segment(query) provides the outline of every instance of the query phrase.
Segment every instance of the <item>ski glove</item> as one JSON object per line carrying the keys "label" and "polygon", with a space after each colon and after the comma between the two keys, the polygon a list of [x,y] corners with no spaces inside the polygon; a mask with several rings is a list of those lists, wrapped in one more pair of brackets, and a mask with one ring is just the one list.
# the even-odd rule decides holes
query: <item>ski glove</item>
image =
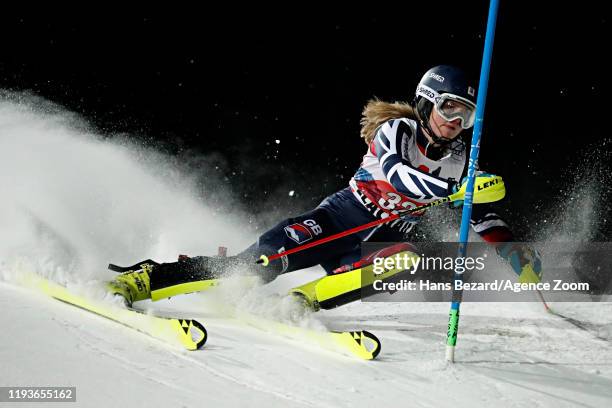
{"label": "ski glove", "polygon": [[[451,179],[452,183],[450,185],[450,194],[453,194],[460,190],[460,189],[467,181],[467,175],[461,179],[462,180],[458,183]],[[457,208],[463,206],[463,200],[459,200],[449,203],[451,208]],[[496,177],[493,174],[480,171],[476,171],[475,176],[478,177],[480,176],[485,177]]]}
{"label": "ski glove", "polygon": [[521,283],[541,283],[542,275],[541,256],[538,251],[524,244],[511,242],[501,243],[497,246],[496,250],[499,255],[507,261],[509,262],[514,271],[518,276],[518,281]]}

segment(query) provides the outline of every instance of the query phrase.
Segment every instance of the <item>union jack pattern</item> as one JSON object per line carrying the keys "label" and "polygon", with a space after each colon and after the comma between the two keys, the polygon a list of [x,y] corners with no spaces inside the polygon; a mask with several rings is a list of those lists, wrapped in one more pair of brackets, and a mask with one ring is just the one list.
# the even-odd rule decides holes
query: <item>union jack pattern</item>
{"label": "union jack pattern", "polygon": [[[389,120],[380,126],[359,168],[349,183],[355,197],[371,213],[378,218],[385,218],[392,214],[398,214],[420,205],[434,201],[450,194],[449,184],[462,178],[466,171],[466,163],[468,156],[466,149],[453,150],[439,160],[433,160],[427,157],[425,147],[427,141],[416,121],[405,118]],[[481,209],[473,214],[471,222],[473,229],[486,239],[491,229],[496,231],[495,236],[507,238],[512,235],[506,223],[486,205],[477,205]],[[395,222],[390,226],[408,232],[424,212],[417,212],[404,219]],[[486,217],[481,216],[482,211],[486,209]],[[507,231],[500,235],[500,228]]]}

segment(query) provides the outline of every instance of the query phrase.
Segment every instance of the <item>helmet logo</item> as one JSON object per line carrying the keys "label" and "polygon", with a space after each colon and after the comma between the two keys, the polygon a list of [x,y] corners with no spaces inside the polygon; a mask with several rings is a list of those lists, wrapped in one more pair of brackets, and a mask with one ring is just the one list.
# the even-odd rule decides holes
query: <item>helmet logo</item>
{"label": "helmet logo", "polygon": [[429,88],[423,86],[419,86],[417,93],[417,94],[421,94],[430,98],[430,99],[434,99],[437,96],[435,92],[434,92]]}
{"label": "helmet logo", "polygon": [[444,77],[438,74],[434,73],[430,73],[429,76],[434,79],[438,81],[439,82],[444,82]]}
{"label": "helmet logo", "polygon": [[468,86],[468,93],[470,96],[474,96],[475,94],[475,89],[470,86]]}

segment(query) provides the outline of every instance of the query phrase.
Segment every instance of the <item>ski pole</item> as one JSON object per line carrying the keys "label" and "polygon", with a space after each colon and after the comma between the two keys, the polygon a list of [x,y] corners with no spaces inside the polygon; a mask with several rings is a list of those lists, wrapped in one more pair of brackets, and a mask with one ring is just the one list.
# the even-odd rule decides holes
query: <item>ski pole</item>
{"label": "ski pole", "polygon": [[[256,263],[266,266],[272,261],[284,256],[308,249],[358,232],[381,224],[390,222],[409,214],[449,202],[463,200],[466,194],[466,187],[464,183],[460,190],[449,196],[427,203],[408,210],[402,213],[394,214],[382,219],[373,221],[351,229],[297,247],[280,253],[268,256],[262,254]],[[505,195],[505,186],[501,176],[480,176],[476,178],[476,189],[473,200],[477,203],[483,203],[501,200]]]}
{"label": "ski pole", "polygon": [[[471,147],[467,177],[467,183],[461,222],[458,258],[464,258],[466,254],[472,208],[474,195],[475,173],[479,154],[480,142],[486,99],[495,30],[498,5],[498,0],[491,0],[489,10],[485,40],[483,60],[481,68],[477,103],[476,118],[472,136]],[[449,319],[447,335],[446,358],[447,362],[454,362],[454,353],[457,339],[459,320],[459,313],[462,296],[462,290],[453,290]],[[462,282],[463,275],[455,270],[454,277],[454,282]]]}

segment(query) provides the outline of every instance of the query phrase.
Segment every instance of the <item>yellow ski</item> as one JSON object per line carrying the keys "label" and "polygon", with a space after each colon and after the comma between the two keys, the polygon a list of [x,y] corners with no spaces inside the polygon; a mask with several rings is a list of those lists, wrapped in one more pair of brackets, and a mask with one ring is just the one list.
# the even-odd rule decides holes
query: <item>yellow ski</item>
{"label": "yellow ski", "polygon": [[307,345],[314,345],[323,349],[349,355],[366,360],[371,360],[376,358],[380,352],[382,346],[380,340],[373,334],[365,330],[349,331],[339,331],[319,330],[295,326],[255,315],[247,312],[226,309],[226,311],[238,320],[258,329],[295,340]]}
{"label": "yellow ski", "polygon": [[91,300],[73,292],[61,285],[36,275],[29,275],[22,283],[29,287],[37,290],[53,298],[114,321],[165,342],[191,350],[196,350],[200,348],[206,343],[208,336],[205,327],[196,320],[161,317],[147,314],[138,310],[120,307],[106,302]]}

